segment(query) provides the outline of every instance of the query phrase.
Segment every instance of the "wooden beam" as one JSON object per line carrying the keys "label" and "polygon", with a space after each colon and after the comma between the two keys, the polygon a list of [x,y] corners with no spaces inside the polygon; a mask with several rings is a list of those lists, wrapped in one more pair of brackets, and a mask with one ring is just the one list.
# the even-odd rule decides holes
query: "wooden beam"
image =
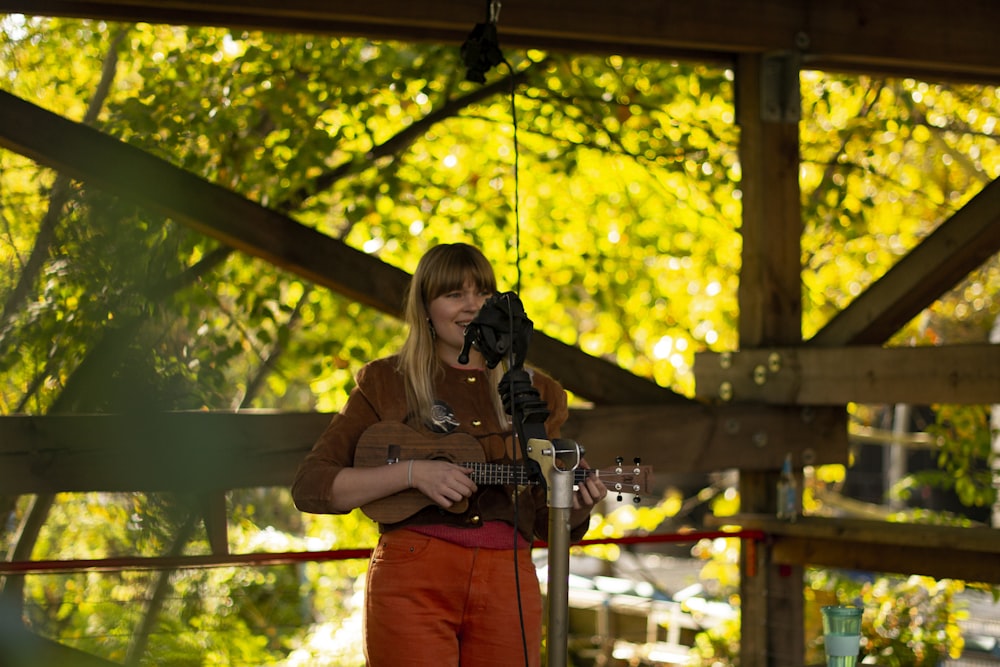
{"label": "wooden beam", "polygon": [[[85,125],[73,122],[0,90],[0,146],[13,150],[71,177],[107,190],[126,199],[161,212],[174,220],[212,238],[378,310],[399,318],[410,274],[287,217]],[[537,331],[532,338],[529,360],[544,359],[546,368],[573,392],[595,402],[609,404],[684,402],[688,399],[602,359],[587,354]]]}
{"label": "wooden beam", "polygon": [[[792,58],[774,60],[746,56],[740,59],[737,74],[737,122],[741,131],[740,150],[742,169],[743,214],[742,227],[742,265],[738,295],[740,347],[795,344],[801,341],[801,237],[802,231],[800,190],[798,181],[799,159],[797,61]],[[794,100],[777,94],[790,77],[794,82]]]}
{"label": "wooden beam", "polygon": [[[504,0],[499,23],[500,42],[505,47],[573,50],[582,53],[629,53],[663,58],[720,59],[750,53],[799,52],[809,68],[851,70],[926,78],[999,80],[1000,50],[992,28],[1000,23],[1000,7],[992,0],[957,0],[949,4],[926,0],[883,0],[877,3],[851,2],[803,2],[799,0],[704,0],[698,3],[639,0],[624,4],[590,0]],[[42,15],[86,17],[120,21],[222,26],[257,29],[461,43],[475,24],[486,19],[482,2],[378,0],[364,3],[315,0],[291,0],[280,3],[250,3],[233,0],[190,2],[179,0],[0,0],[0,11]]]}
{"label": "wooden beam", "polygon": [[704,405],[672,406],[607,407],[591,410],[572,410],[562,436],[575,440],[585,448],[588,461],[595,467],[602,467],[619,455],[628,461],[637,456],[657,472],[676,474],[709,472],[738,467],[742,473],[780,469],[785,454],[791,454],[799,466],[805,460],[816,464],[847,463],[848,456],[846,411],[841,408],[786,407],[742,404],[721,406]]}
{"label": "wooden beam", "polygon": [[887,348],[868,346],[840,348],[761,348],[728,353],[700,353],[695,356],[695,375],[699,396],[706,399],[786,405],[845,405],[849,402],[930,404],[937,403],[990,404],[1000,402],[1000,345],[971,344],[931,347]]}
{"label": "wooden beam", "polygon": [[920,574],[937,578],[951,578],[994,584],[1000,583],[1000,530],[986,527],[967,527],[898,523],[856,519],[803,516],[793,523],[779,521],[772,516],[758,515],[740,515],[730,521],[747,529],[764,530],[773,545],[773,556],[776,563],[788,565],[817,566],[860,570],[879,573]]}
{"label": "wooden beam", "polygon": [[528,361],[557,379],[563,386],[578,395],[601,406],[634,405],[652,406],[657,405],[695,405],[692,400],[659,385],[649,379],[637,376],[606,360],[588,355],[576,347],[570,346],[535,330],[532,335],[528,353]]}
{"label": "wooden beam", "polygon": [[8,624],[0,616],[0,649],[3,659],[0,663],[6,667],[35,667],[45,665],[67,667],[120,667],[122,663],[110,661],[74,648],[59,643],[49,638],[41,636],[21,627],[22,622],[20,618]]}
{"label": "wooden beam", "polygon": [[246,487],[289,485],[300,462],[332,417],[321,413],[235,413],[183,412],[129,415],[0,416],[0,488],[6,494],[102,491],[170,491],[199,493]]}
{"label": "wooden beam", "polygon": [[152,208],[197,231],[321,285],[327,286],[361,303],[394,314],[402,307],[399,298],[408,284],[409,274],[254,202],[88,126],[73,122],[0,90],[0,146],[26,156],[65,175],[109,191],[135,203]]}
{"label": "wooden beam", "polygon": [[229,553],[228,533],[228,515],[225,492],[223,491],[201,493],[199,501],[208,541],[213,555],[223,555]]}
{"label": "wooden beam", "polygon": [[[736,116],[740,131],[740,155],[743,176],[742,265],[738,295],[740,349],[772,345],[797,345],[801,340],[801,250],[802,218],[799,179],[799,57],[788,52],[774,56],[740,55],[736,66]],[[800,667],[805,653],[804,632],[789,632],[789,628],[803,628],[802,570],[798,567],[783,575],[774,565],[766,543],[754,553],[740,553],[741,638],[740,656],[743,667]],[[743,512],[773,512],[775,507],[775,483],[780,463],[769,468],[751,467],[744,469],[741,461],[739,480],[740,504]],[[846,421],[840,436],[846,440]],[[812,448],[813,438],[803,441]],[[846,446],[840,453],[846,458]]]}
{"label": "wooden beam", "polygon": [[1000,250],[1000,180],[994,180],[934,231],[807,342],[809,346],[826,347],[852,345],[881,344],[958,282]]}
{"label": "wooden beam", "polygon": [[1000,583],[999,550],[989,554],[968,551],[958,547],[929,547],[919,541],[894,548],[887,548],[882,544],[866,542],[856,539],[842,539],[779,537],[774,539],[772,554],[775,563],[782,565],[815,566],[895,574],[904,576],[923,575],[939,579],[947,578],[992,584]]}
{"label": "wooden beam", "polygon": [[[181,412],[131,415],[0,416],[0,489],[6,494],[106,491],[172,491],[210,494],[233,488],[290,485],[297,467],[333,416],[321,413]],[[800,462],[805,458],[816,463],[846,463],[846,415],[842,409],[745,406],[712,407],[690,404],[686,405],[595,408],[591,410],[573,410],[562,435],[580,442],[592,466],[600,468],[612,465],[618,455],[629,461],[636,457],[663,474],[709,472],[732,466],[750,470],[777,468],[787,451]],[[216,534],[220,550],[225,541],[221,525]]]}

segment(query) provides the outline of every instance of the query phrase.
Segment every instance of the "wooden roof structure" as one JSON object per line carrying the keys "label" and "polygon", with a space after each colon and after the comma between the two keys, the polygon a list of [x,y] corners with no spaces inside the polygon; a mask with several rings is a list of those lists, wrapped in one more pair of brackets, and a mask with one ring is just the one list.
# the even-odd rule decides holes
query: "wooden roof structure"
{"label": "wooden roof structure", "polygon": [[[976,345],[889,349],[882,346],[891,335],[1000,249],[1000,183],[992,182],[808,341],[801,338],[800,195],[798,180],[797,91],[784,85],[802,69],[861,72],[946,81],[1000,84],[1000,4],[992,0],[754,0],[638,0],[623,4],[581,0],[506,0],[498,23],[503,47],[525,47],[727,63],[736,73],[743,181],[743,266],[740,278],[740,351],[698,355],[695,369],[699,400],[694,402],[538,332],[528,354],[596,408],[573,415],[565,436],[581,440],[591,457],[613,456],[617,441],[648,443],[638,452],[645,462],[679,473],[738,467],[745,520],[772,533],[770,544],[743,556],[743,615],[759,622],[743,626],[743,665],[801,665],[802,641],[790,641],[783,628],[801,626],[801,577],[779,576],[777,568],[815,564],[1000,582],[1000,540],[995,529],[955,529],[929,533],[807,518],[793,525],[770,522],[773,475],[787,451],[821,464],[847,461],[845,405],[849,402],[910,403],[1000,403],[1000,346]],[[198,414],[136,419],[123,416],[1,417],[0,422],[0,487],[6,493],[183,488],[200,491],[285,484],[306,449],[328,420],[329,415]],[[178,222],[374,308],[396,315],[409,276],[385,263],[103,134],[0,91],[0,145],[67,174],[165,212]],[[483,15],[482,0],[323,0],[0,0],[0,12],[336,34],[460,44]],[[163,459],[154,466],[112,443],[141,436]],[[190,469],[192,432],[215,434],[218,448],[196,453],[204,465]],[[922,540],[919,556],[908,548]]]}

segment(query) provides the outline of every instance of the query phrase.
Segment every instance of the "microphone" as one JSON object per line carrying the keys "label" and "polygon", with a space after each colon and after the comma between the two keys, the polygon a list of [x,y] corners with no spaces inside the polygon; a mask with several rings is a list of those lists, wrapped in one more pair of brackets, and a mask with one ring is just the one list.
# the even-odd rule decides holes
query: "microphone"
{"label": "microphone", "polygon": [[467,327],[465,331],[464,344],[459,356],[458,357],[458,363],[463,365],[469,363],[469,354],[474,341],[473,342],[474,335],[470,335],[470,328]]}

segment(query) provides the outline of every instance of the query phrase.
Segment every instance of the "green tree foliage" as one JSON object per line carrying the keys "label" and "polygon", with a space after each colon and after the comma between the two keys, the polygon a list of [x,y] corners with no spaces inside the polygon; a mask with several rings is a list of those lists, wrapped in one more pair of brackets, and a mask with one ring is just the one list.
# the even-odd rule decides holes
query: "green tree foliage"
{"label": "green tree foliage", "polygon": [[924,484],[954,491],[964,506],[971,507],[991,506],[996,499],[992,473],[987,463],[991,457],[991,429],[988,410],[983,406],[941,405],[936,407],[936,422],[928,428],[928,432],[939,439],[938,469],[916,473],[905,481],[907,491]]}
{"label": "green tree foliage", "polygon": [[[0,18],[0,88],[62,115],[92,126],[408,271],[431,244],[462,239],[479,244],[497,263],[503,288],[518,288],[536,328],[683,393],[693,394],[692,357],[697,350],[735,350],[740,249],[739,129],[734,124],[732,71],[707,65],[536,52],[507,53],[512,68],[494,72],[485,86],[465,82],[457,48],[318,36],[11,17]],[[397,348],[404,331],[399,322],[230,249],[114,194],[73,182],[16,154],[0,150],[0,413],[255,408],[334,411],[343,404],[360,363]],[[997,132],[1000,104],[996,88],[803,73],[804,335],[809,336],[1000,172]],[[226,664],[360,664],[355,636],[358,588],[363,561],[295,567],[173,572],[166,584],[147,572],[28,577],[25,614],[38,631],[118,661],[157,665]],[[52,507],[32,552],[36,559],[209,552],[195,498],[146,494],[82,494],[16,502],[0,534],[7,550],[26,535],[17,527],[36,508]],[[372,525],[357,514],[344,517],[298,516],[283,489],[230,491],[231,550],[361,547],[375,542]],[[898,335],[898,343],[981,340],[1000,310],[995,258]]]}
{"label": "green tree foliage", "polygon": [[[802,179],[805,231],[803,238],[804,334],[807,338],[885,272],[902,256],[995,178],[1000,168],[1000,151],[997,146],[997,88],[933,85],[918,81],[833,77],[814,72],[803,73]],[[983,342],[1000,309],[993,286],[1000,278],[1000,264],[993,258],[896,336],[896,344]]]}

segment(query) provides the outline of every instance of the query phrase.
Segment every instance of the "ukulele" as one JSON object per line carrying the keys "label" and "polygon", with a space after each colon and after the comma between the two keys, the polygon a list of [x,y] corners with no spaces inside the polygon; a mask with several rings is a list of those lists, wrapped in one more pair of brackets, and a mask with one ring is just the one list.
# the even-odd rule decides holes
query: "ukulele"
{"label": "ukulele", "polygon": [[[480,443],[472,436],[465,433],[452,433],[439,438],[426,436],[399,422],[379,422],[368,428],[362,435],[357,446],[354,459],[354,467],[372,467],[412,460],[444,460],[472,470],[470,477],[476,485],[539,485],[539,480],[529,474],[529,469],[521,464],[487,463]],[[625,467],[619,458],[616,466],[601,470],[577,468],[574,472],[574,484],[582,483],[588,476],[596,478],[610,491],[618,492],[620,501],[622,493],[638,494],[647,492],[651,474],[651,467],[637,465]],[[379,523],[394,523],[404,520],[424,508],[435,503],[414,487],[363,505],[361,509],[370,518]],[[469,504],[466,498],[446,509],[454,513],[464,512]]]}

